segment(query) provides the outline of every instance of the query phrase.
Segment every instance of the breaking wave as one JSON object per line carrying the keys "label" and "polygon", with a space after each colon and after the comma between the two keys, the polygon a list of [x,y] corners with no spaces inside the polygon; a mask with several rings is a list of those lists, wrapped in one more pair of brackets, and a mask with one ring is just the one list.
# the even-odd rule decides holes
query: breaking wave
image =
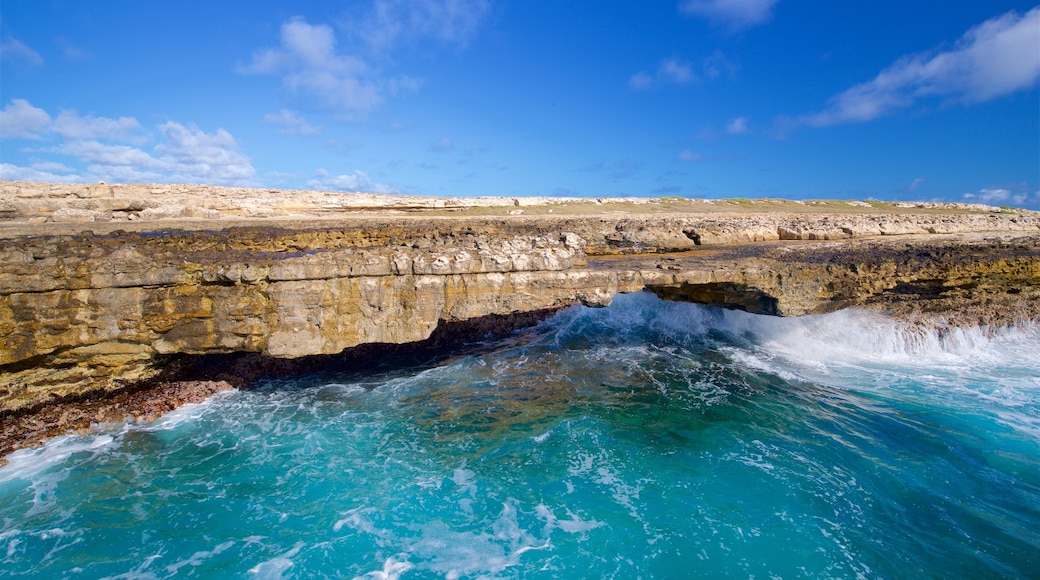
{"label": "breaking wave", "polygon": [[248,390],[220,393],[202,404],[184,407],[157,421],[53,440],[41,448],[15,452],[0,473],[0,569],[11,575],[159,578],[190,576],[421,578],[593,576],[611,578],[674,576],[678,569],[692,576],[901,576],[912,569],[930,577],[1028,577],[1040,563],[1040,360],[1040,329],[1032,324],[1010,329],[930,330],[859,310],[788,320],[661,301],[650,294],[620,295],[608,309],[568,308],[537,326],[431,365],[372,372],[333,366],[313,373],[260,381]]}

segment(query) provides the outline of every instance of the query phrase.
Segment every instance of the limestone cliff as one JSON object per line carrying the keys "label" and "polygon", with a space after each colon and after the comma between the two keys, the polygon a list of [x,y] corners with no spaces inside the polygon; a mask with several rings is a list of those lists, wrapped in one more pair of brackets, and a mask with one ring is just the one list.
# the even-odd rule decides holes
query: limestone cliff
{"label": "limestone cliff", "polygon": [[85,393],[110,390],[154,376],[171,355],[252,352],[283,358],[336,353],[360,344],[413,342],[426,338],[440,322],[559,308],[574,303],[606,306],[616,293],[648,289],[663,297],[786,316],[820,313],[852,305],[882,304],[894,308],[910,296],[920,305],[951,299],[964,303],[984,297],[1016,296],[1010,317],[1035,317],[1040,285],[1040,214],[971,207],[766,207],[761,210],[716,205],[663,211],[626,200],[537,204],[526,200],[464,205],[450,217],[437,214],[445,205],[405,198],[381,198],[278,193],[277,199],[293,197],[292,217],[233,214],[234,207],[261,207],[271,192],[240,193],[237,206],[206,188],[202,193],[214,214],[192,217],[191,197],[176,198],[185,211],[161,212],[168,199],[156,193],[141,194],[130,205],[98,200],[120,199],[111,186],[64,186],[64,194],[40,198],[41,185],[5,184],[6,219],[0,219],[0,412],[10,412]]}

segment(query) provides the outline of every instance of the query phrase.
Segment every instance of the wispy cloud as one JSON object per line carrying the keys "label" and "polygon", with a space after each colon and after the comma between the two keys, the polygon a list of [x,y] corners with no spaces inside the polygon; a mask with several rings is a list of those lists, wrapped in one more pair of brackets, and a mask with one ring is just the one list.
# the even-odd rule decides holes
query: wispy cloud
{"label": "wispy cloud", "polygon": [[454,142],[449,138],[442,138],[430,144],[430,150],[436,152],[445,152],[450,151],[454,149]]}
{"label": "wispy cloud", "polygon": [[214,133],[207,133],[192,125],[184,125],[171,121],[163,124],[158,127],[164,139],[153,149],[163,164],[166,172],[174,176],[184,176],[190,179],[210,179],[217,183],[245,183],[253,178],[255,171],[247,157],[241,153],[240,147],[231,134],[219,127]]}
{"label": "wispy cloud", "polygon": [[44,134],[49,130],[51,121],[50,115],[44,110],[33,106],[27,101],[23,99],[14,99],[0,111],[0,139],[17,138],[42,139]]}
{"label": "wispy cloud", "polygon": [[276,76],[291,96],[305,106],[330,109],[347,118],[363,118],[394,95],[418,90],[422,83],[420,79],[404,74],[393,74],[384,69],[394,62],[391,54],[398,46],[429,39],[462,48],[471,40],[489,11],[488,0],[374,0],[365,15],[341,25],[339,36],[330,24],[311,24],[301,17],[290,18],[281,25],[279,45],[254,52],[249,63],[238,67],[239,73]]}
{"label": "wispy cloud", "polygon": [[742,161],[748,159],[748,154],[739,152],[737,153],[725,152],[708,155],[687,148],[676,155],[675,160],[683,163],[728,162]]}
{"label": "wispy cloud", "polygon": [[[157,126],[156,145],[149,151],[136,146],[150,139],[136,119],[130,117],[108,118],[91,115],[81,116],[73,111],[63,111],[54,119],[45,111],[22,99],[11,101],[0,113],[0,125],[3,138],[25,138],[58,143],[37,148],[31,152],[38,155],[58,155],[64,160],[43,159],[26,166],[4,163],[2,170],[2,179],[44,179],[48,181],[137,181],[198,182],[233,185],[250,185],[256,172],[233,137],[222,128],[210,134],[194,126],[169,121]],[[66,166],[65,159],[73,159],[78,168]]]}
{"label": "wispy cloud", "polygon": [[16,38],[5,35],[6,37],[0,41],[0,61],[4,61],[32,67],[43,66],[44,60],[41,55],[27,45]]}
{"label": "wispy cloud", "polygon": [[917,191],[919,187],[928,180],[919,177],[912,180],[910,184],[909,184],[899,191],[906,193],[911,193]]}
{"label": "wispy cloud", "polygon": [[652,89],[670,85],[688,85],[699,82],[703,79],[715,79],[724,75],[732,78],[738,66],[729,60],[718,50],[710,56],[697,63],[692,63],[675,57],[663,59],[652,73],[642,71],[631,76],[628,83],[631,89],[639,91]]}
{"label": "wispy cloud", "polygon": [[948,103],[972,104],[984,102],[1036,85],[1040,73],[1040,6],[1024,14],[1011,12],[985,22],[969,30],[952,49],[913,55],[901,58],[870,81],[853,87],[831,99],[830,105],[821,112],[800,118],[800,123],[817,127],[839,124],[871,121],[929,98],[937,97]]}
{"label": "wispy cloud", "polygon": [[97,140],[71,141],[48,150],[68,156],[87,166],[88,175],[108,181],[149,181],[203,183],[230,185],[250,185],[256,172],[248,160],[241,152],[233,137],[223,129],[208,134],[197,127],[169,121],[157,127],[161,135],[158,143],[151,152],[127,145],[103,143]]}
{"label": "wispy cloud", "polygon": [[690,163],[702,162],[707,160],[707,157],[703,154],[694,152],[689,149],[685,149],[677,155],[676,159],[683,162]]}
{"label": "wispy cloud", "polygon": [[307,182],[307,186],[317,190],[328,191],[341,191],[383,193],[397,193],[398,189],[391,185],[374,182],[365,171],[356,170],[351,174],[332,175],[324,169],[318,169],[315,173],[315,177]]}
{"label": "wispy cloud", "polygon": [[583,167],[583,171],[595,173],[604,173],[610,178],[614,180],[626,179],[634,176],[642,167],[642,165],[629,159],[624,159],[613,162],[602,161]]}
{"label": "wispy cloud", "polygon": [[268,113],[264,115],[263,122],[279,126],[278,133],[284,134],[307,135],[311,135],[316,134],[320,131],[320,127],[313,126],[303,117],[293,112],[286,109],[282,109],[277,113]]}
{"label": "wispy cloud", "polygon": [[708,57],[703,60],[703,73],[706,78],[711,79],[715,79],[723,76],[730,79],[734,78],[739,66],[734,62],[728,59],[720,50],[716,50]]}
{"label": "wispy cloud", "polygon": [[74,44],[64,37],[59,37],[55,39],[55,41],[61,50],[65,59],[72,62],[78,62],[85,61],[93,57],[92,55],[84,49]]}
{"label": "wispy cloud", "polygon": [[429,38],[461,48],[466,46],[476,33],[491,10],[488,0],[375,0],[368,15],[352,27],[373,52],[385,52],[400,44],[419,41]]}
{"label": "wispy cloud", "polygon": [[981,203],[989,205],[1007,205],[1030,208],[1040,208],[1040,191],[1029,188],[1027,184],[1020,184],[1015,186],[992,186],[980,189],[977,193],[966,193],[961,197],[965,202],[974,203]]}
{"label": "wispy cloud", "polygon": [[731,119],[726,125],[726,133],[733,134],[744,134],[749,131],[748,122],[748,118],[744,116]]}
{"label": "wispy cloud", "polygon": [[683,14],[705,18],[716,24],[724,27],[731,31],[737,31],[753,27],[768,22],[772,17],[772,9],[778,0],[684,0],[679,4],[679,9]]}
{"label": "wispy cloud", "polygon": [[667,186],[664,186],[652,189],[651,192],[652,194],[661,195],[675,194],[682,191],[682,187],[677,185],[671,185]]}
{"label": "wispy cloud", "polygon": [[34,163],[27,167],[6,163],[0,163],[0,180],[69,183],[90,181],[90,179],[61,164],[41,163]]}
{"label": "wispy cloud", "polygon": [[141,127],[137,120],[131,117],[120,117],[116,119],[101,117],[97,117],[93,115],[81,116],[74,111],[62,111],[51,125],[51,129],[60,136],[69,139],[113,139],[131,142],[142,142],[143,137],[140,133]]}
{"label": "wispy cloud", "polygon": [[338,53],[336,35],[329,25],[312,25],[300,18],[294,18],[282,24],[279,47],[266,49],[255,53],[250,64],[239,69],[243,74],[265,74],[281,76],[283,86],[295,96],[313,100],[317,105],[356,114],[365,114],[381,104],[387,92],[393,89],[393,83],[372,74],[368,65],[359,57]]}
{"label": "wispy cloud", "polygon": [[675,58],[670,58],[662,61],[658,66],[656,71],[652,74],[644,72],[640,72],[629,78],[629,86],[636,90],[647,90],[661,85],[674,84],[683,85],[692,83],[698,79],[690,64]]}
{"label": "wispy cloud", "polygon": [[74,111],[68,110],[63,111],[54,119],[43,109],[34,106],[24,99],[12,99],[0,112],[0,138],[6,139],[11,138],[46,139],[49,135],[56,135],[68,139],[114,139],[135,142],[142,141],[141,127],[135,118],[128,117],[112,118],[98,117],[91,114],[83,116]]}

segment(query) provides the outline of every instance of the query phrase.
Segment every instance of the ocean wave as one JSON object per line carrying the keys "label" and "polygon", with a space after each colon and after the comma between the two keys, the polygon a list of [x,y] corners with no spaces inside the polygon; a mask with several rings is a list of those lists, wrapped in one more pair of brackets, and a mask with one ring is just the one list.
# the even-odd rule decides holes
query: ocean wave
{"label": "ocean wave", "polygon": [[89,433],[62,435],[48,440],[38,447],[20,449],[6,456],[9,464],[0,469],[0,484],[15,481],[38,481],[41,476],[60,466],[66,466],[71,463],[89,463],[99,455],[118,448],[129,434],[147,433],[162,439],[176,439],[182,430],[195,428],[201,419],[212,410],[213,406],[238,392],[238,390],[218,392],[200,403],[188,403],[167,413],[156,420],[96,425]]}
{"label": "ocean wave", "polygon": [[20,449],[7,456],[9,463],[0,470],[0,484],[17,481],[27,481],[34,482],[40,474],[58,466],[64,466],[75,456],[87,459],[105,451],[114,445],[117,434],[104,432],[90,435],[67,435],[53,438],[40,447]]}
{"label": "ocean wave", "polygon": [[[968,416],[985,415],[977,418],[999,424],[1030,441],[1040,441],[1040,356],[1040,325],[1033,321],[1005,328],[929,326],[858,309],[794,318],[775,317],[660,300],[649,292],[617,296],[611,307],[602,309],[572,308],[542,324],[546,343],[557,351],[584,352],[581,356],[592,366],[627,370],[626,382],[638,381],[666,392],[662,385],[685,383],[696,393],[708,393],[713,384],[757,383],[756,377],[774,377],[790,384],[802,384],[821,397],[820,387],[835,393],[849,390],[875,397],[893,398],[905,406],[938,404],[948,411]],[[706,397],[704,404],[723,403],[728,386],[719,397]],[[724,377],[715,377],[712,371],[721,365]]]}
{"label": "ocean wave", "polygon": [[1040,358],[1035,357],[1040,340],[1040,325],[1034,321],[1007,328],[974,327],[970,328],[933,327],[900,320],[861,309],[847,309],[832,313],[792,318],[776,317],[661,300],[651,293],[644,292],[617,296],[610,308],[596,309],[574,307],[547,322],[555,327],[555,345],[562,346],[580,337],[607,336],[623,339],[638,334],[650,339],[657,338],[679,344],[702,338],[712,332],[723,333],[734,339],[743,339],[757,346],[804,361],[854,361],[861,360],[894,362],[916,366],[928,366],[970,358],[970,364],[1024,364],[1040,369]]}
{"label": "ocean wave", "polygon": [[175,575],[280,577],[328,574],[364,578],[535,576],[657,577],[681,571],[697,576],[754,575],[897,576],[906,569],[977,577],[1014,576],[1036,569],[1037,490],[1040,486],[1040,378],[1036,327],[933,331],[859,310],[789,320],[662,301],[649,294],[618,296],[609,309],[570,308],[513,337],[441,363],[364,374],[334,367],[310,374],[266,379],[250,389],[222,394],[150,424],[112,426],[112,431],[57,439],[40,449],[19,451],[0,473],[0,563],[15,574],[142,577]]}

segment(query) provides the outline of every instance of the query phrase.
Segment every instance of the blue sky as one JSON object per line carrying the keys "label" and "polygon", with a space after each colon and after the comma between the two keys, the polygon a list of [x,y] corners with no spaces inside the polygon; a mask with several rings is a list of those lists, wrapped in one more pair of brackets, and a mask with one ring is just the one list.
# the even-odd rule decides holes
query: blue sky
{"label": "blue sky", "polygon": [[504,195],[759,197],[975,201],[1040,209],[1040,6],[1016,1],[677,0],[662,2],[547,2],[536,0],[167,1],[3,0],[0,12],[0,178],[50,181],[165,182],[388,192],[445,196]]}

